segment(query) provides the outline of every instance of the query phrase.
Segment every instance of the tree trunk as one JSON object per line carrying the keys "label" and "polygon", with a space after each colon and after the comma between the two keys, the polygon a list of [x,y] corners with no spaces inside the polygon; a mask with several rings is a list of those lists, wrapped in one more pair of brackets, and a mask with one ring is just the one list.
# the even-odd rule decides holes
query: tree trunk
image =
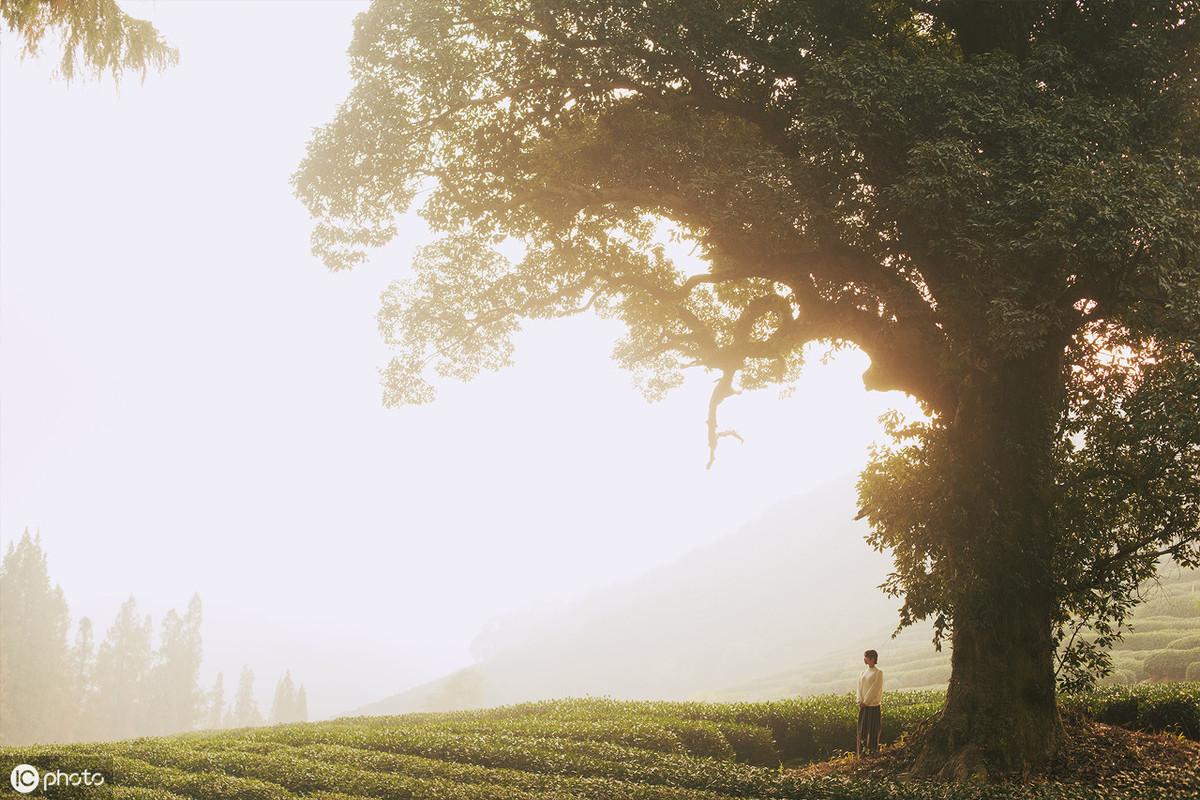
{"label": "tree trunk", "polygon": [[957,780],[984,780],[1036,772],[1048,763],[1063,732],[1056,709],[1052,621],[1056,602],[1052,572],[1054,541],[1050,518],[1053,484],[1052,453],[1055,425],[1062,404],[1062,347],[1056,347],[973,373],[963,384],[959,404],[949,429],[955,472],[949,497],[955,520],[947,534],[950,598],[953,605],[952,670],[945,707],[917,747],[914,774]]}

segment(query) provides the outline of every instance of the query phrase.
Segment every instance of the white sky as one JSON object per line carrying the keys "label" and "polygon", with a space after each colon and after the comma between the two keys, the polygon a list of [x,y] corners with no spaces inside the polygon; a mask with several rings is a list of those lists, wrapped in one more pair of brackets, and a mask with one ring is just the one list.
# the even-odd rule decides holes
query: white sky
{"label": "white sky", "polygon": [[349,86],[346,50],[360,2],[122,2],[129,13],[152,20],[181,54],[180,64],[144,81],[66,83],[51,78],[57,52],[21,61],[8,34],[0,51],[0,539],[38,529],[75,616],[92,615],[101,636],[122,599],[132,592],[156,620],[198,591],[205,602],[205,681],[222,668],[229,687],[243,661],[256,668],[263,704],[285,665],[308,685],[313,715],[331,715],[467,664],[470,639],[494,615],[549,604],[647,569],[711,540],[825,478],[857,471],[882,411],[907,399],[862,391],[863,355],[849,352],[825,368],[815,362],[790,400],[767,391],[726,401],[722,423],[739,429],[747,443],[723,442],[714,470],[706,472],[705,413],[711,378],[698,374],[661,404],[647,405],[609,356],[619,328],[592,318],[530,324],[518,340],[517,367],[466,384],[446,383],[432,407],[384,410],[376,371],[389,357],[374,324],[381,290],[406,272],[412,248],[428,238],[416,216],[403,220],[401,240],[350,273],[332,274],[308,253],[310,222],[288,183],[313,127],[328,121]]}

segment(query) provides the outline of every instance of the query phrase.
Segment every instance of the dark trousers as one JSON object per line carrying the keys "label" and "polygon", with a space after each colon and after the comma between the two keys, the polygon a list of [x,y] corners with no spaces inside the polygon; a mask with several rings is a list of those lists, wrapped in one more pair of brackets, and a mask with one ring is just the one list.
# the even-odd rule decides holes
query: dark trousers
{"label": "dark trousers", "polygon": [[879,706],[866,706],[860,708],[858,713],[857,736],[857,752],[860,756],[864,749],[869,753],[878,752],[881,726],[881,710]]}

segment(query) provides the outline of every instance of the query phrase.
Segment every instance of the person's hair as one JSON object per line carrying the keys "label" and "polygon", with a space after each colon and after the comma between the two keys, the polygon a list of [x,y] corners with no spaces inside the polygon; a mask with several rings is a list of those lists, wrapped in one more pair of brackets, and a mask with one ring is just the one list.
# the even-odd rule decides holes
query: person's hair
{"label": "person's hair", "polygon": [[864,652],[864,657],[871,659],[872,662],[877,663],[878,661],[878,655],[877,651],[873,649],[869,649]]}

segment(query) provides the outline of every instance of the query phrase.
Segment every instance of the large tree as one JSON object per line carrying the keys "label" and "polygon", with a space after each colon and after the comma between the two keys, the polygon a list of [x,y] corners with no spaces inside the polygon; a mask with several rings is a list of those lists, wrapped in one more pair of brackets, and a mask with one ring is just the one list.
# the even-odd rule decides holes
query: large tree
{"label": "large tree", "polygon": [[[332,269],[348,269],[395,235],[395,218],[422,197],[421,214],[443,236],[414,259],[414,277],[386,291],[378,325],[397,354],[382,372],[386,405],[428,402],[434,374],[464,378],[508,363],[519,320],[595,311],[629,327],[615,354],[652,397],[678,384],[687,366],[715,371],[707,434],[713,452],[721,438],[717,407],[731,393],[793,379],[809,342],[859,346],[871,357],[866,388],[904,391],[921,401],[928,418],[896,427],[897,441],[879,453],[859,486],[875,544],[897,554],[892,589],[906,596],[902,622],[931,617],[952,643],[953,674],[942,714],[919,745],[918,773],[960,777],[1029,771],[1045,764],[1063,734],[1055,703],[1055,669],[1088,657],[1064,632],[1089,620],[1098,634],[1078,640],[1103,645],[1130,601],[1132,586],[1164,554],[1196,562],[1196,428],[1171,422],[1196,411],[1196,332],[1200,327],[1200,6],[1180,0],[654,0],[632,3],[547,0],[406,0],[377,3],[357,18],[350,56],[355,85],[333,121],[316,132],[293,184],[316,218],[313,247]],[[689,275],[659,245],[664,223],[699,246],[710,268]]]}

